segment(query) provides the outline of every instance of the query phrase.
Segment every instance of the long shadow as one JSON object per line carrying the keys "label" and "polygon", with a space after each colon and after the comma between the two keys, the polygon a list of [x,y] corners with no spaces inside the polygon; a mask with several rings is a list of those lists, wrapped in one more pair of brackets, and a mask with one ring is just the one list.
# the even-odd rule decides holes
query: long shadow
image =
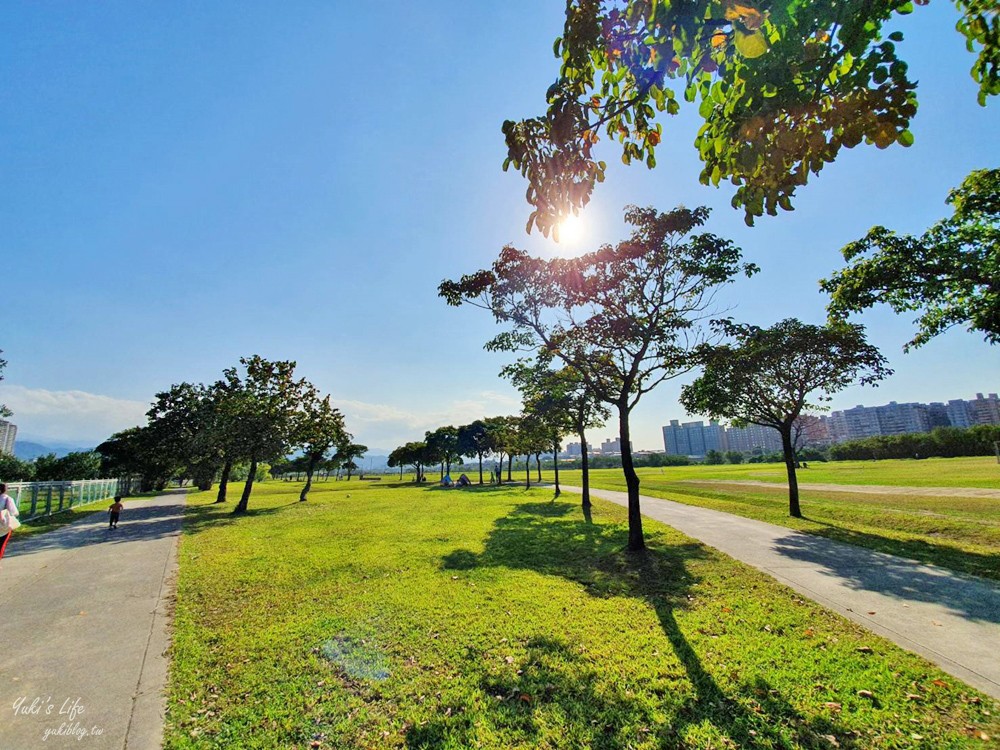
{"label": "long shadow", "polygon": [[936,544],[925,540],[913,539],[901,540],[846,528],[827,521],[809,518],[813,522],[824,527],[820,530],[811,530],[810,534],[925,563],[949,568],[958,572],[978,576],[996,581],[1000,580],[1000,553],[979,553],[967,551],[945,544]]}
{"label": "long shadow", "polygon": [[[951,545],[924,539],[896,539],[871,531],[859,531],[842,526],[837,523],[807,515],[804,519],[823,527],[818,529],[802,529],[804,533],[843,542],[925,563],[946,567],[959,572],[1000,581],[1000,553],[980,553],[963,550]],[[691,505],[699,505],[696,499],[707,498],[721,502],[741,501],[741,495],[682,486],[680,482],[671,485],[655,488],[663,492],[670,492],[676,502],[678,495],[692,498]],[[803,501],[807,514],[809,510],[809,499]],[[828,496],[822,498],[824,503],[831,502]],[[906,528],[896,527],[905,532]]]}
{"label": "long shadow", "polygon": [[[235,517],[231,515],[232,504],[210,505],[185,505],[179,492],[179,497],[176,503],[151,505],[125,498],[125,507],[118,528],[109,530],[107,514],[99,512],[79,518],[71,523],[56,527],[48,531],[18,537],[16,531],[8,546],[5,557],[24,557],[51,550],[76,548],[99,544],[117,544],[142,540],[149,540],[175,535],[182,528],[189,533],[196,533],[206,527],[230,524],[241,518],[272,515],[289,506],[255,509],[251,507],[245,515]],[[297,501],[288,505],[298,505]]]}
{"label": "long shadow", "polygon": [[126,499],[126,508],[117,529],[109,529],[107,514],[98,512],[80,518],[69,524],[59,526],[50,530],[18,538],[16,531],[8,546],[7,555],[14,557],[28,556],[50,550],[76,548],[96,544],[112,544],[145,539],[157,539],[177,533],[183,513],[183,496],[179,495],[176,503],[164,505],[152,505]]}
{"label": "long shadow", "polygon": [[[622,525],[597,525],[574,503],[524,503],[496,522],[481,553],[457,548],[441,560],[445,570],[499,567],[530,570],[575,581],[594,597],[632,597],[648,603],[656,612],[662,629],[684,670],[691,689],[667,722],[662,720],[669,686],[651,685],[641,698],[613,684],[567,643],[548,634],[530,640],[520,668],[503,676],[483,675],[479,685],[483,702],[496,707],[488,713],[497,731],[512,731],[531,740],[541,734],[554,713],[572,728],[572,745],[607,750],[634,747],[637,741],[653,739],[659,748],[686,747],[683,737],[688,726],[704,733],[706,724],[728,739],[728,746],[757,750],[821,744],[820,734],[841,736],[841,748],[853,747],[851,736],[832,719],[803,716],[762,678],[747,680],[730,696],[706,669],[675,617],[675,612],[688,606],[688,593],[697,580],[687,567],[688,562],[708,554],[702,544],[671,544],[655,534],[648,537],[649,548],[642,556],[626,553],[627,531]],[[411,749],[474,745],[478,728],[461,714],[456,717],[442,717],[409,730],[406,741]],[[466,672],[483,671],[476,655],[470,655]],[[636,737],[637,728],[646,736]]]}
{"label": "long shadow", "polygon": [[932,570],[918,568],[910,561],[859,546],[845,544],[816,535],[791,533],[776,542],[774,549],[788,558],[812,563],[841,578],[854,589],[883,593],[904,600],[938,603],[964,618],[1000,624],[1000,586],[995,582],[964,577],[943,569]]}

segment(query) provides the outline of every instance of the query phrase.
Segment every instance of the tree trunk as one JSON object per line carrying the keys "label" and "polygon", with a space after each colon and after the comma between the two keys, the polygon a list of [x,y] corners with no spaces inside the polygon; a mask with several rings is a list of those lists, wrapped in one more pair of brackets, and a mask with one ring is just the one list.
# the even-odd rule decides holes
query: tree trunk
{"label": "tree trunk", "polygon": [[478,453],[479,469],[479,484],[482,485],[483,483],[483,471],[482,469],[483,453]]}
{"label": "tree trunk", "polygon": [[559,473],[558,459],[559,445],[558,438],[554,441],[553,450],[554,471],[555,489],[554,498],[558,498],[560,494]]}
{"label": "tree trunk", "polygon": [[536,461],[537,479],[538,483],[542,483],[542,477],[540,459],[540,452],[535,454]]}
{"label": "tree trunk", "polygon": [[440,480],[442,483],[445,475],[445,471],[444,469],[445,465],[443,461],[441,463],[440,478]]}
{"label": "tree trunk", "polygon": [[530,487],[530,454],[525,454],[526,468],[526,489]]}
{"label": "tree trunk", "polygon": [[250,464],[248,476],[244,486],[241,498],[233,513],[236,514],[246,513],[255,477],[258,463],[256,458],[253,458]]}
{"label": "tree trunk", "polygon": [[232,461],[227,459],[224,464],[221,474],[219,484],[219,488],[216,503],[226,503],[228,482],[232,468]]}
{"label": "tree trunk", "polygon": [[512,481],[512,463],[513,455],[509,453],[507,463],[507,480],[508,482]]}
{"label": "tree trunk", "polygon": [[311,488],[313,475],[318,459],[310,459],[306,473],[306,482],[300,494],[300,502],[306,501],[308,492]]}
{"label": "tree trunk", "polygon": [[619,420],[622,466],[628,492],[628,524],[629,528],[628,547],[629,551],[641,551],[645,549],[639,495],[640,481],[635,471],[630,441],[629,410],[627,406],[619,405]]}
{"label": "tree trunk", "polygon": [[797,481],[795,453],[791,435],[791,425],[783,425],[779,431],[781,435],[784,458],[788,478],[789,500],[789,513],[791,517],[802,518],[799,502],[799,497]]}
{"label": "tree trunk", "polygon": [[586,441],[585,430],[581,428],[579,431],[581,449],[582,467],[582,506],[585,510],[591,508],[591,503],[589,489],[589,460],[588,449]]}
{"label": "tree trunk", "polygon": [[401,463],[400,468],[400,481],[402,480],[403,476],[404,467]]}

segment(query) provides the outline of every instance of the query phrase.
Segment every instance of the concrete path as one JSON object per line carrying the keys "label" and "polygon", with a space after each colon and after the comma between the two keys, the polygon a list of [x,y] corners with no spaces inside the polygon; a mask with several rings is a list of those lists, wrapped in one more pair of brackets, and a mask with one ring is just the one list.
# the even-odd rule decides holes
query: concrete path
{"label": "concrete path", "polygon": [[176,569],[176,551],[186,493],[174,492],[152,499],[127,501],[118,530],[108,530],[106,514],[97,513],[62,528],[19,539],[16,532],[0,565],[0,629],[0,748],[54,748],[151,750],[161,746],[164,719],[169,617]]}
{"label": "concrete path", "polygon": [[[809,598],[905,648],[923,656],[943,670],[1000,700],[1000,585],[890,555],[718,511],[642,496],[641,512],[768,574]],[[627,506],[626,493],[591,489],[591,495]],[[562,485],[565,491],[580,492],[580,488]]]}
{"label": "concrete path", "polygon": [[[972,487],[938,487],[875,485],[816,483],[799,483],[799,490],[807,490],[843,493],[916,496],[925,497],[968,497],[1000,499],[1000,489]],[[768,482],[756,480],[701,480],[687,479],[680,482],[704,485],[728,485],[764,487],[787,492],[787,485],[779,482]]]}

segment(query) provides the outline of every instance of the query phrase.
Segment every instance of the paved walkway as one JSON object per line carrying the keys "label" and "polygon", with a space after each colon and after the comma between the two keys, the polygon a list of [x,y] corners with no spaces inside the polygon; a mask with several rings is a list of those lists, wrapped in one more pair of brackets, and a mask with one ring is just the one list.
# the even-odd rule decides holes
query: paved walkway
{"label": "paved walkway", "polygon": [[[809,598],[905,648],[923,656],[943,670],[1000,700],[1000,585],[890,555],[718,511],[642,496],[642,515],[664,522],[685,534],[765,572]],[[626,493],[591,489],[591,495],[627,506]],[[562,485],[565,491],[580,492],[580,488]]]}
{"label": "paved walkway", "polygon": [[[972,497],[1000,499],[1000,489],[972,487],[938,487],[875,485],[816,483],[799,483],[799,490],[863,494],[882,494],[929,497]],[[686,483],[709,485],[730,485],[764,487],[787,492],[787,484],[754,480],[702,480],[688,479],[679,481]]]}
{"label": "paved walkway", "polygon": [[107,530],[107,514],[97,513],[61,528],[28,537],[12,538],[0,567],[2,637],[0,641],[0,748],[77,748],[81,750],[147,750],[161,746],[165,705],[169,610],[176,567],[176,551],[186,493],[172,492],[153,499],[127,501],[118,530]]}

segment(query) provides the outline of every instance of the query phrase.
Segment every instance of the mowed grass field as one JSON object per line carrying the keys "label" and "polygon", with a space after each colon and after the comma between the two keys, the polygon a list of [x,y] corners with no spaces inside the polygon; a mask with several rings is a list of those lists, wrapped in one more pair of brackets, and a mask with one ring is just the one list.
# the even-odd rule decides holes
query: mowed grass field
{"label": "mowed grass field", "polygon": [[[799,470],[799,482],[930,487],[974,487],[1000,489],[1000,464],[992,457],[964,457],[960,458],[934,458],[915,460],[850,461],[808,462],[808,468]],[[758,481],[785,484],[787,480],[784,463],[763,464],[749,464],[697,465],[641,469],[642,475],[668,475],[674,480],[703,480]],[[598,470],[605,473],[613,470]]]}
{"label": "mowed grass field", "polygon": [[[788,516],[786,475],[783,463],[747,465],[697,466],[639,469],[642,494],[724,511],[983,577],[1000,580],[1000,499],[966,496],[934,497],[903,493],[871,494],[800,489],[802,520]],[[1000,489],[1000,467],[993,458],[958,458],[903,461],[809,463],[809,468],[798,471],[799,483],[831,483],[845,485],[879,485]],[[590,472],[592,487],[622,491],[626,489],[621,470],[603,469]],[[561,472],[562,482],[578,485],[581,480],[579,471]],[[746,481],[774,482],[774,487],[724,483]],[[543,477],[551,482],[551,472],[543,472]]]}
{"label": "mowed grass field", "polygon": [[648,554],[627,557],[624,509],[599,500],[587,519],[572,496],[553,503],[550,488],[489,487],[457,490],[383,482],[319,482],[306,503],[297,503],[298,483],[269,482],[256,486],[249,515],[235,519],[207,493],[191,496],[182,540],[165,744],[167,748],[755,748],[985,748],[1000,734],[1000,706],[920,659],[803,599],[774,580],[647,519]]}

